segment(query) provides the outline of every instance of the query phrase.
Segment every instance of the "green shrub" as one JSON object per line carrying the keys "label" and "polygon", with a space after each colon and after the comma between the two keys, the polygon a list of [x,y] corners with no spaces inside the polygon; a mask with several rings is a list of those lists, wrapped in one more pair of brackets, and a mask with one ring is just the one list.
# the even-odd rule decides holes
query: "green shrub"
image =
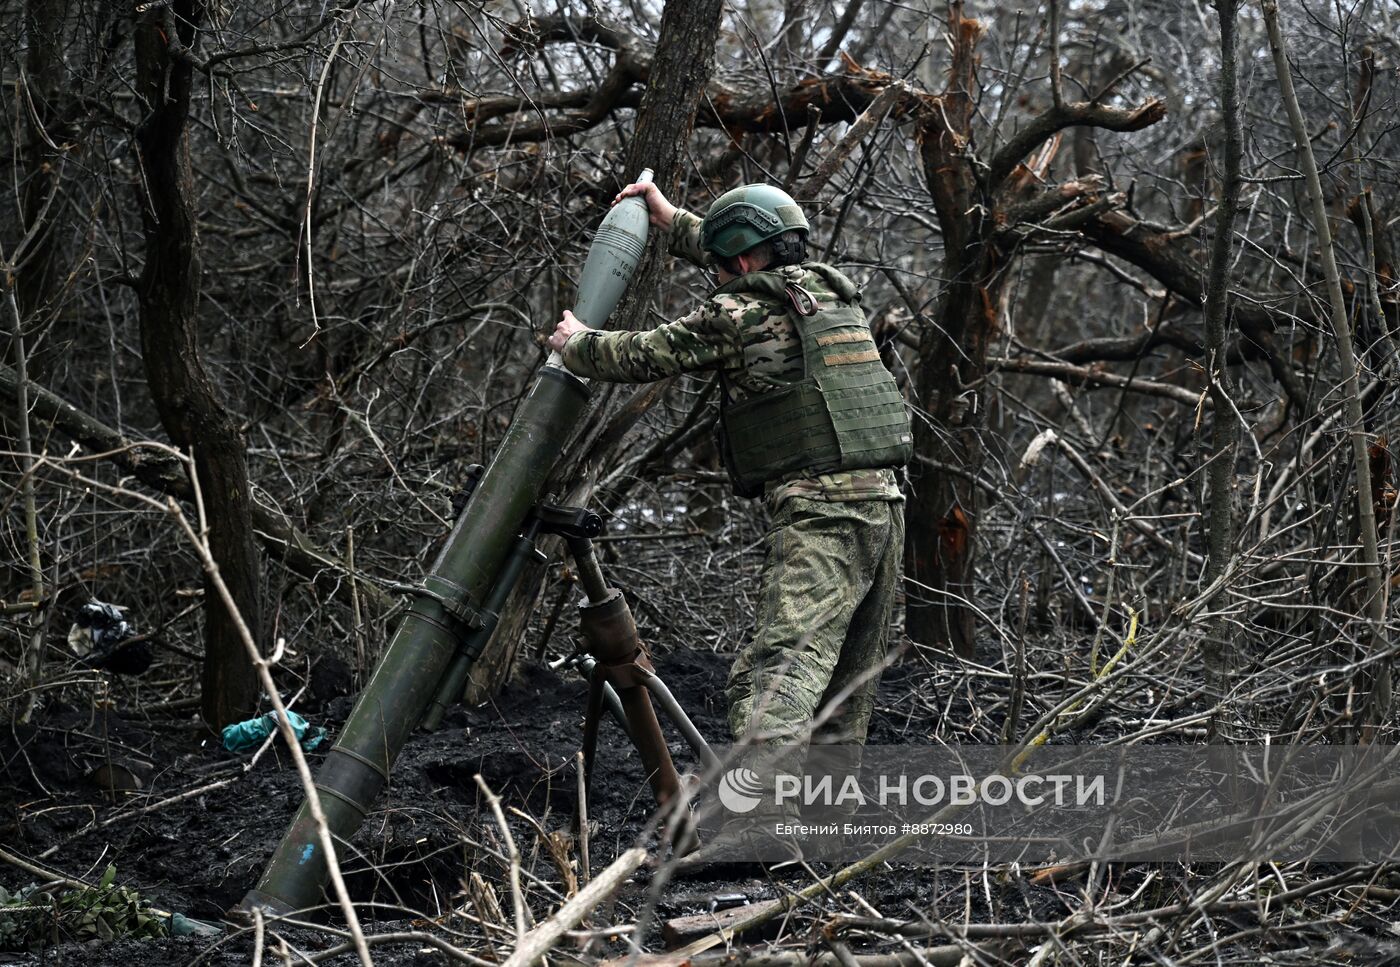
{"label": "green shrub", "polygon": [[33,884],[13,893],[0,886],[0,951],[33,950],[62,943],[124,938],[147,939],[162,937],[167,934],[166,920],[147,908],[135,890],[115,885],[116,867],[109,864],[97,886],[90,888],[74,888],[58,893]]}

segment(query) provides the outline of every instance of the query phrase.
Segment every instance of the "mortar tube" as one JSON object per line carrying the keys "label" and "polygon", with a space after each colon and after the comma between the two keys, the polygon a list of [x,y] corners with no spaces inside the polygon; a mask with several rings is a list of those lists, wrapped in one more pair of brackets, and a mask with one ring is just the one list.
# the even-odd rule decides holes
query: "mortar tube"
{"label": "mortar tube", "polygon": [[464,639],[453,658],[442,684],[423,718],[422,727],[432,732],[439,728],[447,711],[461,699],[475,660],[482,653],[499,623],[500,613],[519,581],[527,565],[532,559],[540,563],[548,559],[537,550],[531,536],[522,535],[518,537],[482,610],[483,625]]}
{"label": "mortar tube", "polygon": [[[388,779],[392,765],[422,717],[463,636],[478,629],[483,618],[478,610],[495,582],[530,511],[539,500],[557,458],[582,417],[589,394],[587,385],[560,368],[546,366],[519,408],[494,457],[396,631],[384,655],[316,776],[316,787],[332,838],[346,842],[360,827]],[[243,911],[261,908],[279,916],[319,904],[328,871],[315,820],[303,802],[257,885],[238,904]]]}

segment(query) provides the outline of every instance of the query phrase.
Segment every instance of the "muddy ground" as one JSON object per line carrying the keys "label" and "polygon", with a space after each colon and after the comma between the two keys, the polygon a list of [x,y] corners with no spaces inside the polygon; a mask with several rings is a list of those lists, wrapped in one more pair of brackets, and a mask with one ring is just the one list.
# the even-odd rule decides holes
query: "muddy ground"
{"label": "muddy ground", "polygon": [[[8,850],[71,878],[92,882],[115,863],[118,883],[135,888],[152,906],[215,922],[253,886],[302,796],[286,751],[275,742],[251,769],[249,756],[226,753],[189,712],[144,716],[123,705],[118,681],[112,709],[49,704],[34,724],[0,733],[0,842]],[[533,667],[482,708],[453,710],[440,732],[416,734],[398,762],[392,787],[352,843],[357,854],[344,862],[367,935],[426,930],[480,957],[492,959],[513,945],[511,902],[502,840],[474,780],[478,774],[502,797],[521,855],[530,915],[545,918],[562,903],[563,875],[540,830],[560,840],[564,861],[577,871],[578,843],[569,835],[576,804],[575,756],[580,747],[584,685],[577,675]],[[1052,878],[1013,868],[977,872],[888,867],[860,878],[782,926],[777,940],[801,950],[834,910],[909,920],[946,917],[949,922],[1011,925],[1058,920],[1083,907],[1084,877]],[[1214,918],[1209,929],[1241,940],[1221,947],[1222,964],[1400,964],[1400,949],[1385,911],[1400,899],[1400,879],[1380,868],[1360,879],[1371,885],[1333,889],[1262,918],[1252,913]],[[608,720],[602,730],[599,767],[589,798],[591,866],[595,873],[635,841],[647,822],[651,799],[635,755],[621,731]],[[248,931],[232,930],[218,938],[58,942],[40,953],[0,953],[0,963],[134,965],[250,963],[254,942]],[[971,719],[971,689],[953,686],[936,669],[907,657],[883,677],[871,742],[928,744],[938,728],[924,700],[933,690],[953,721]],[[661,895],[644,947],[661,951],[660,921],[775,897],[811,883],[810,873],[797,871],[770,879],[671,882]],[[678,649],[656,657],[663,675],[708,737],[725,738],[723,684],[731,655]],[[1127,909],[1162,908],[1189,895],[1211,871],[1171,865],[1107,869],[1099,880],[1103,896]],[[270,929],[265,963],[284,963],[276,945],[285,943],[294,963],[356,964],[353,953],[323,956],[342,942],[334,910],[319,925]],[[332,668],[297,704],[306,717],[334,732],[351,708],[345,676]],[[650,871],[645,867],[589,921],[594,928],[634,924],[650,898]],[[112,797],[96,786],[91,772],[109,762],[154,765],[141,790]],[[378,964],[436,964],[448,959],[418,940],[375,947]],[[567,948],[593,962],[627,952],[623,941],[606,937]],[[1150,945],[1113,963],[1174,963],[1181,942],[1167,931],[1158,936],[1173,956],[1157,956]],[[0,862],[0,886],[15,890],[36,877]],[[1092,944],[1069,953],[1063,963],[1108,963]],[[974,963],[1024,963],[1030,954],[1024,946],[998,959],[984,957]],[[682,769],[695,763],[677,737],[671,747]],[[1325,879],[1345,870],[1316,868],[1309,875]],[[318,764],[330,742],[309,757]]]}
{"label": "muddy ground", "polygon": [[[250,770],[249,756],[226,753],[190,712],[151,717],[121,706],[119,687],[114,709],[49,705],[30,726],[14,726],[0,737],[0,839],[17,853],[73,878],[94,881],[110,862],[117,867],[117,882],[135,888],[152,906],[215,922],[253,886],[302,796],[286,750],[275,743]],[[500,839],[475,783],[475,775],[547,832],[569,832],[577,801],[575,758],[580,747],[584,686],[576,673],[530,668],[485,707],[453,710],[440,732],[416,734],[398,762],[392,787],[352,844],[360,855],[345,861],[348,883],[355,900],[374,903],[364,925],[367,933],[412,929],[429,917],[460,931],[453,942],[481,947],[480,930],[450,914],[455,907],[479,912],[481,897],[464,898],[463,885],[475,872],[489,885],[509,917]],[[635,754],[620,730],[608,720],[601,731],[598,769],[589,798],[591,866],[595,872],[637,840],[653,804]],[[0,953],[0,962],[151,964],[246,962],[252,943],[245,933],[215,942],[193,938],[60,944],[41,955]],[[731,655],[679,650],[658,658],[661,672],[706,736],[725,740],[723,685]],[[871,741],[907,741],[928,730],[909,717],[907,698],[921,671],[911,663],[887,673]],[[511,821],[528,872],[543,882],[526,882],[533,911],[543,917],[558,904],[547,888],[561,883],[559,868],[532,823],[512,812]],[[756,881],[672,884],[657,911],[663,918],[705,911],[715,895],[769,898],[783,885]],[[298,705],[310,720],[335,732],[352,705],[340,674],[331,674]],[[918,871],[880,877],[868,897],[886,912],[903,914],[913,900],[926,906],[928,885]],[[142,772],[141,762],[154,766],[138,791],[109,796],[92,773],[110,762]],[[646,898],[645,870],[621,892],[607,922],[628,923]],[[377,963],[440,962],[442,957],[413,946],[377,949]],[[294,930],[283,935],[309,952],[333,946],[337,939],[325,933]],[[36,877],[0,863],[0,886],[17,889]],[[677,737],[672,752],[683,769],[695,761]],[[329,742],[308,757],[315,767]]]}

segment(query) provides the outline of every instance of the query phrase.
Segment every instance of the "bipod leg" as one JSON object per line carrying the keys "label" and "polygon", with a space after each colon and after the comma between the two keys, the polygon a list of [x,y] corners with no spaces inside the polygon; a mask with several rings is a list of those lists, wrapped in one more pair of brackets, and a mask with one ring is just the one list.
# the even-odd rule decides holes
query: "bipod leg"
{"label": "bipod leg", "polygon": [[584,725],[583,748],[584,786],[586,795],[591,791],[591,779],[596,752],[598,733],[603,704],[606,682],[600,670],[595,668],[590,676],[590,680]]}
{"label": "bipod leg", "polygon": [[568,543],[589,601],[580,608],[580,629],[587,644],[587,652],[598,662],[593,675],[599,675],[616,689],[628,722],[628,730],[639,755],[658,804],[663,806],[672,801],[680,792],[680,781],[645,684],[645,678],[655,673],[639,637],[630,609],[620,591],[607,587],[590,541],[584,538],[570,538]]}
{"label": "bipod leg", "polygon": [[717,769],[719,765],[718,758],[678,701],[659,675],[653,673],[644,679],[643,684],[655,699],[657,704],[681,733],[705,769]]}
{"label": "bipod leg", "polygon": [[[594,669],[597,667],[597,662],[588,654],[580,652],[548,663],[547,667],[556,670],[563,668],[571,668],[578,672],[585,680],[591,682]],[[631,741],[631,735],[622,705],[615,690],[605,680],[603,688],[603,701],[614,720]]]}

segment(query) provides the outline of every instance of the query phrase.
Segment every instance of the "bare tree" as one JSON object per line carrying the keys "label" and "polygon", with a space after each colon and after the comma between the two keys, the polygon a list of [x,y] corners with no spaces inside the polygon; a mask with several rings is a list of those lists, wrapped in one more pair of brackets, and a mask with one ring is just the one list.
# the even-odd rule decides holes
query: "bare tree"
{"label": "bare tree", "polygon": [[976,48],[985,28],[964,16],[961,2],[950,6],[948,33],[952,54],[946,90],[924,110],[919,134],[924,176],[937,213],[943,241],[945,286],[918,346],[922,362],[916,397],[929,416],[916,424],[910,515],[921,524],[910,529],[905,563],[909,590],[906,632],[918,640],[945,645],[964,658],[976,652],[974,569],[980,498],[975,481],[982,468],[988,350],[999,327],[1003,287],[1018,246],[1035,232],[1068,233],[1121,202],[1092,181],[1070,181],[1054,187],[1044,183],[1063,131],[1076,125],[1133,132],[1163,119],[1166,105],[1155,98],[1128,110],[1100,103],[1112,93],[1111,84],[1086,101],[1065,101],[1058,62],[1051,57],[1052,105],[1019,127],[989,155],[979,156],[972,146],[982,142],[973,129],[978,82]]}
{"label": "bare tree", "polygon": [[206,14],[199,0],[155,7],[141,17],[134,34],[137,92],[147,111],[135,126],[140,172],[137,188],[145,234],[146,257],[137,289],[140,304],[142,358],[154,402],[172,442],[191,451],[206,501],[210,548],[236,610],[232,610],[206,585],[205,653],[200,680],[204,720],[215,730],[249,715],[255,707],[259,684],[238,629],[237,614],[253,629],[261,629],[260,578],[253,533],[250,490],[242,436],[204,369],[199,326],[202,265],[192,199],[192,173],[186,141],[194,68],[174,51],[193,51]]}

